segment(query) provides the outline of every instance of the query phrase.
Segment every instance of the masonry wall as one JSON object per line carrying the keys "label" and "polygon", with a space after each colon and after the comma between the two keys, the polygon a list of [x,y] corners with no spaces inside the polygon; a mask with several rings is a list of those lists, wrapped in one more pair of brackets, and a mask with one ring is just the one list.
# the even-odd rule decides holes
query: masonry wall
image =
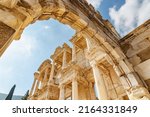
{"label": "masonry wall", "polygon": [[143,81],[145,81],[146,85],[150,92],[150,20],[149,20],[142,25],[136,29],[134,31],[130,33],[121,40],[121,44],[122,48],[128,59],[131,64],[132,62],[133,67]]}

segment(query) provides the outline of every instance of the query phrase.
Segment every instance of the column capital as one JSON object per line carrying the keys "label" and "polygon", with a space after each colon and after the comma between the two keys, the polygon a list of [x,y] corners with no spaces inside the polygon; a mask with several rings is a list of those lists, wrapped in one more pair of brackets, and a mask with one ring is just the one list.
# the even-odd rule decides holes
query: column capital
{"label": "column capital", "polygon": [[37,72],[34,73],[34,78],[37,79],[38,79],[38,78],[40,74],[41,73],[37,71]]}
{"label": "column capital", "polygon": [[90,65],[93,67],[99,64],[98,63],[96,60],[92,60],[91,62],[90,60]]}
{"label": "column capital", "polygon": [[52,65],[55,65],[55,60],[56,62],[55,58],[52,62]]}
{"label": "column capital", "polygon": [[72,81],[78,81],[78,77],[77,79],[78,75],[75,76],[77,77],[72,78]]}
{"label": "column capital", "polygon": [[64,84],[60,84],[59,87],[60,88],[65,88],[65,85]]}

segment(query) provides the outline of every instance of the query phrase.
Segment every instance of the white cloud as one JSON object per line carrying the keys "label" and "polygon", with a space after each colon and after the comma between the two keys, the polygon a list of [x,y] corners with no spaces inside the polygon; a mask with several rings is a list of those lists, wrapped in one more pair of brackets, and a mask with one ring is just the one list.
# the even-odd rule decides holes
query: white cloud
{"label": "white cloud", "polygon": [[114,7],[109,9],[109,14],[112,21],[113,21],[116,28],[118,32],[122,35],[124,35],[128,33],[138,26],[140,25],[150,18],[150,1],[148,0],[126,0],[124,5],[121,6],[120,9],[117,10],[115,6]]}
{"label": "white cloud", "polygon": [[49,29],[50,27],[46,25],[45,27],[44,25],[44,29]]}
{"label": "white cloud", "polygon": [[[5,59],[8,58],[18,58],[20,56],[24,56],[21,58],[27,58],[31,56],[32,54],[32,53],[36,47],[37,46],[37,42],[36,41],[32,35],[29,35],[23,34],[20,40],[18,41],[13,41],[11,45],[9,47],[4,54],[3,56],[2,54],[2,59],[5,58]],[[3,57],[4,56],[6,57]]]}
{"label": "white cloud", "polygon": [[15,41],[10,45],[2,56],[1,55],[0,62],[0,76],[2,76],[6,78],[12,78],[13,75],[15,70],[16,65],[14,64],[18,63],[22,63],[23,61],[27,61],[32,59],[32,53],[36,47],[36,45],[37,45],[35,40],[34,40],[32,36],[26,35],[23,34],[21,39],[19,41]]}
{"label": "white cloud", "polygon": [[101,4],[101,2],[104,0],[86,0],[91,4],[97,9]]}

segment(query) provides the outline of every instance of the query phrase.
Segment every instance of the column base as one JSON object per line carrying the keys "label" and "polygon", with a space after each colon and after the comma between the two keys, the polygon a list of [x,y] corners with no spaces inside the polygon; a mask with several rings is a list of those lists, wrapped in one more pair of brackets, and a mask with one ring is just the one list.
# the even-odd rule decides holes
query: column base
{"label": "column base", "polygon": [[129,89],[128,94],[130,100],[150,100],[150,94],[146,88],[141,86],[134,86],[136,87],[131,87],[133,88]]}

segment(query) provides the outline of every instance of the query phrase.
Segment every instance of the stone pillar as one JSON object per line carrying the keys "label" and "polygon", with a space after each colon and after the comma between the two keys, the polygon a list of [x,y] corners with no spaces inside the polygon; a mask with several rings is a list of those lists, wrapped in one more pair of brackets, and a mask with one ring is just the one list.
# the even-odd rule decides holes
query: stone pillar
{"label": "stone pillar", "polygon": [[53,83],[54,74],[55,66],[55,61],[53,61],[51,69],[50,75],[49,79],[48,84],[51,83]]}
{"label": "stone pillar", "polygon": [[91,100],[96,100],[96,95],[95,94],[93,82],[92,84],[90,81],[89,85],[89,89]]}
{"label": "stone pillar", "polygon": [[73,44],[72,53],[72,62],[76,62],[76,48],[75,44]]}
{"label": "stone pillar", "polygon": [[107,90],[105,84],[102,73],[98,66],[96,62],[94,62],[91,64],[93,71],[94,77],[96,85],[96,86],[98,93],[97,91],[98,95],[98,98],[101,100],[107,100],[108,98]]}
{"label": "stone pillar", "polygon": [[30,94],[28,95],[32,96],[34,88],[35,88],[36,78],[34,78],[34,83],[33,81],[32,87],[30,91]]}
{"label": "stone pillar", "polygon": [[44,76],[42,71],[39,75],[38,79],[39,83],[38,86],[39,84],[38,88],[41,89],[42,89],[43,85],[43,82]]}
{"label": "stone pillar", "polygon": [[59,100],[65,100],[65,86],[64,85],[60,85],[60,91]]}
{"label": "stone pillar", "polygon": [[48,69],[50,68],[46,68],[44,75],[44,77],[42,81],[42,88],[46,85],[47,81],[48,73]]}
{"label": "stone pillar", "polygon": [[33,95],[38,88],[39,84],[39,82],[38,84],[39,80],[38,82],[39,74],[40,73],[36,72],[34,74],[34,82],[32,86],[30,94],[32,94],[29,96]]}
{"label": "stone pillar", "polygon": [[35,92],[39,89],[39,87],[40,81],[38,79],[36,83]]}
{"label": "stone pillar", "polygon": [[67,53],[66,49],[64,49],[63,56],[62,69],[64,69],[67,65],[67,63],[66,58],[67,60],[66,56],[67,58]]}
{"label": "stone pillar", "polygon": [[74,78],[72,81],[72,100],[78,100],[78,83],[77,79]]}

